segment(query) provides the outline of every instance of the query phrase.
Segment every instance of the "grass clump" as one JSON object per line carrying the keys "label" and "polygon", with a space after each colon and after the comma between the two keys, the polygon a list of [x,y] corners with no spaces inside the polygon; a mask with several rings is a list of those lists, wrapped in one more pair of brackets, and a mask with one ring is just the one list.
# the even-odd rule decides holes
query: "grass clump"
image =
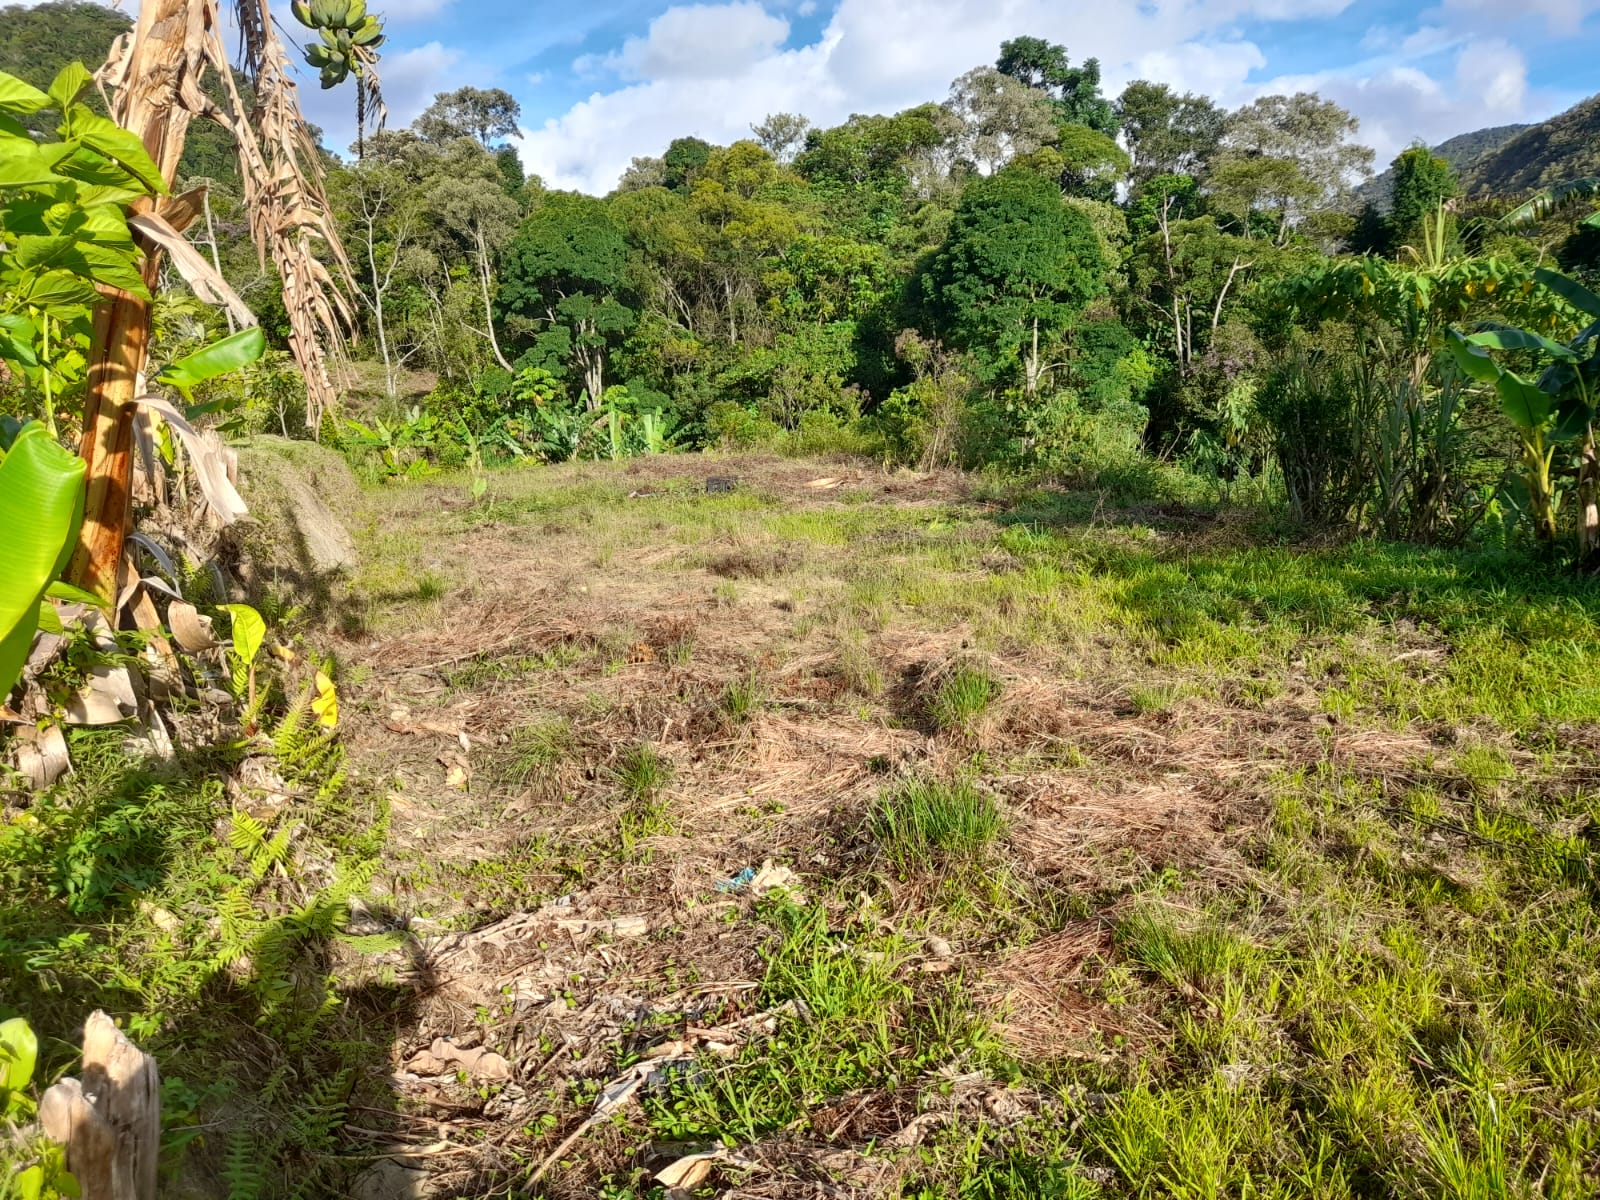
{"label": "grass clump", "polygon": [[968,783],[910,780],[884,794],[874,807],[868,822],[873,838],[898,870],[908,872],[951,860],[976,860],[997,840],[1004,828],[1004,818],[994,800]]}
{"label": "grass clump", "polygon": [[747,725],[764,704],[765,696],[759,681],[752,676],[731,681],[725,688],[719,702],[719,708],[728,722],[737,726]]}
{"label": "grass clump", "polygon": [[575,747],[571,723],[561,718],[522,727],[511,732],[503,769],[503,778],[512,786],[522,789],[539,788],[555,781],[562,764]]}
{"label": "grass clump", "polygon": [[979,668],[964,665],[957,668],[939,683],[929,702],[929,712],[937,726],[943,732],[968,731],[997,699],[1001,690],[999,682]]}
{"label": "grass clump", "polygon": [[638,804],[654,801],[671,780],[672,764],[650,743],[641,743],[625,751],[611,774],[629,803]]}

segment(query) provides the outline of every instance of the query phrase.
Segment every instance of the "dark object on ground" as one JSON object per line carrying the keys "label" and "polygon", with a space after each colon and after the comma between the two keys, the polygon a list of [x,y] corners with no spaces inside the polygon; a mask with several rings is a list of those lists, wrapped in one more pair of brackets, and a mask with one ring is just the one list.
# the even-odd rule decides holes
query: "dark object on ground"
{"label": "dark object on ground", "polygon": [[738,485],[738,479],[734,477],[708,477],[706,481],[706,494],[726,494],[734,492]]}

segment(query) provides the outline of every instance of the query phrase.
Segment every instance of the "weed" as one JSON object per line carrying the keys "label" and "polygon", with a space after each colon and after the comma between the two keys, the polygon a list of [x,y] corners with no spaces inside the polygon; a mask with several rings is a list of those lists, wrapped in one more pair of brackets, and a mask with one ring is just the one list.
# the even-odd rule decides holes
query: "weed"
{"label": "weed", "polygon": [[996,841],[1004,827],[1004,818],[993,799],[966,782],[909,780],[882,795],[870,814],[868,828],[884,854],[901,872],[915,872],[950,860],[976,860]]}
{"label": "weed", "polygon": [[723,691],[719,706],[726,719],[734,725],[745,725],[751,721],[764,703],[765,693],[759,681],[753,676],[747,676],[730,682]]}
{"label": "weed", "polygon": [[625,751],[612,769],[612,777],[621,790],[624,798],[630,804],[646,804],[655,800],[671,780],[672,765],[651,743],[642,743]]}
{"label": "weed", "polygon": [[415,592],[416,599],[423,602],[435,601],[444,598],[450,591],[448,581],[436,573],[430,571],[424,573],[417,581]]}
{"label": "weed", "polygon": [[989,674],[975,667],[962,665],[958,667],[938,684],[928,704],[930,714],[939,729],[946,732],[969,730],[998,697],[1001,689],[999,683]]}
{"label": "weed", "polygon": [[574,749],[574,737],[570,722],[564,719],[555,719],[513,730],[506,748],[502,777],[510,786],[521,789],[544,787],[556,778],[560,767]]}

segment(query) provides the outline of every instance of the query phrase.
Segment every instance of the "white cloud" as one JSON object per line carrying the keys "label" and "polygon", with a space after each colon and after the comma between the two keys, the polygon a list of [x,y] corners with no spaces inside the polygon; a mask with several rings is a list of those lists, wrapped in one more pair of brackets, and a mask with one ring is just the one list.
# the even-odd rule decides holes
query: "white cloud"
{"label": "white cloud", "polygon": [[618,51],[606,56],[585,56],[573,65],[583,74],[607,69],[632,80],[698,80],[724,78],[770,56],[789,36],[790,24],[752,0],[726,4],[696,4],[673,6],[650,23],[646,37],[629,37]]}
{"label": "white cloud", "polygon": [[1279,77],[1259,86],[1260,93],[1312,90],[1345,106],[1363,120],[1358,140],[1376,149],[1376,167],[1382,169],[1402,150],[1418,139],[1431,146],[1458,134],[1481,128],[1532,120],[1544,113],[1532,111],[1526,60],[1520,51],[1501,39],[1468,42],[1457,52],[1453,77],[1442,81],[1413,66],[1388,66],[1367,74],[1322,73]]}
{"label": "white cloud", "polygon": [[[721,144],[748,135],[749,125],[773,111],[800,111],[820,125],[836,123],[853,112],[890,112],[945,95],[951,79],[995,55],[1000,42],[1023,31],[1066,44],[1075,62],[1094,55],[1102,62],[1105,92],[1113,96],[1133,77],[1158,78],[1181,90],[1204,91],[1230,107],[1275,90],[1316,89],[1350,107],[1363,121],[1363,140],[1376,147],[1380,166],[1415,137],[1436,140],[1485,125],[1530,119],[1526,63],[1516,48],[1489,35],[1454,34],[1431,47],[1435,55],[1455,54],[1455,76],[1437,79],[1395,58],[1317,74],[1261,81],[1268,55],[1235,32],[1242,20],[1332,18],[1344,12],[1354,0],[1148,0],[1144,4],[1101,2],[1086,21],[1084,9],[1054,0],[840,0],[824,32],[809,46],[783,48],[789,26],[766,5],[746,3],[680,6],[669,10],[616,54],[587,64],[624,73],[622,86],[601,90],[518,139],[525,166],[552,185],[594,192],[608,191],[634,155],[659,154],[673,138],[691,133]],[[1600,6],[1600,0],[1528,0],[1529,10],[1555,27]],[[1488,13],[1503,0],[1444,0],[1434,16],[1465,24],[1473,13]],[[1416,25],[1373,34],[1386,47],[1417,34]]]}
{"label": "white cloud", "polygon": [[1422,15],[1425,22],[1476,33],[1504,33],[1509,24],[1532,18],[1541,19],[1550,34],[1568,36],[1578,33],[1587,17],[1600,13],[1600,0],[1521,0],[1513,6],[1502,0],[1443,0],[1438,8]]}

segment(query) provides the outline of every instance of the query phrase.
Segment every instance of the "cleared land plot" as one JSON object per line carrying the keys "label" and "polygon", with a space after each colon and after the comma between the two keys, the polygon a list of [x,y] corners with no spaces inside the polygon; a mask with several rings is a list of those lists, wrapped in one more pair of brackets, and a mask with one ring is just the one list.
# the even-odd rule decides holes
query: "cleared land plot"
{"label": "cleared land plot", "polygon": [[[388,886],[424,937],[387,967],[423,990],[394,1054],[402,1109],[472,1148],[427,1162],[433,1188],[461,1197],[538,1183],[551,1196],[647,1196],[675,1160],[688,1189],[729,1196],[1477,1196],[1591,1194],[1600,1180],[1600,992],[1595,903],[1600,590],[1505,562],[1400,548],[1261,546],[1239,519],[1177,508],[1110,513],[1092,496],[994,493],[961,476],[884,476],[850,465],[689,458],[500,475],[480,506],[456,483],[394,489],[375,497],[357,636],[345,649],[356,763],[392,791]],[[440,1041],[498,1055],[486,1077],[424,1055]],[[733,494],[706,494],[709,475],[739,477]]]}

